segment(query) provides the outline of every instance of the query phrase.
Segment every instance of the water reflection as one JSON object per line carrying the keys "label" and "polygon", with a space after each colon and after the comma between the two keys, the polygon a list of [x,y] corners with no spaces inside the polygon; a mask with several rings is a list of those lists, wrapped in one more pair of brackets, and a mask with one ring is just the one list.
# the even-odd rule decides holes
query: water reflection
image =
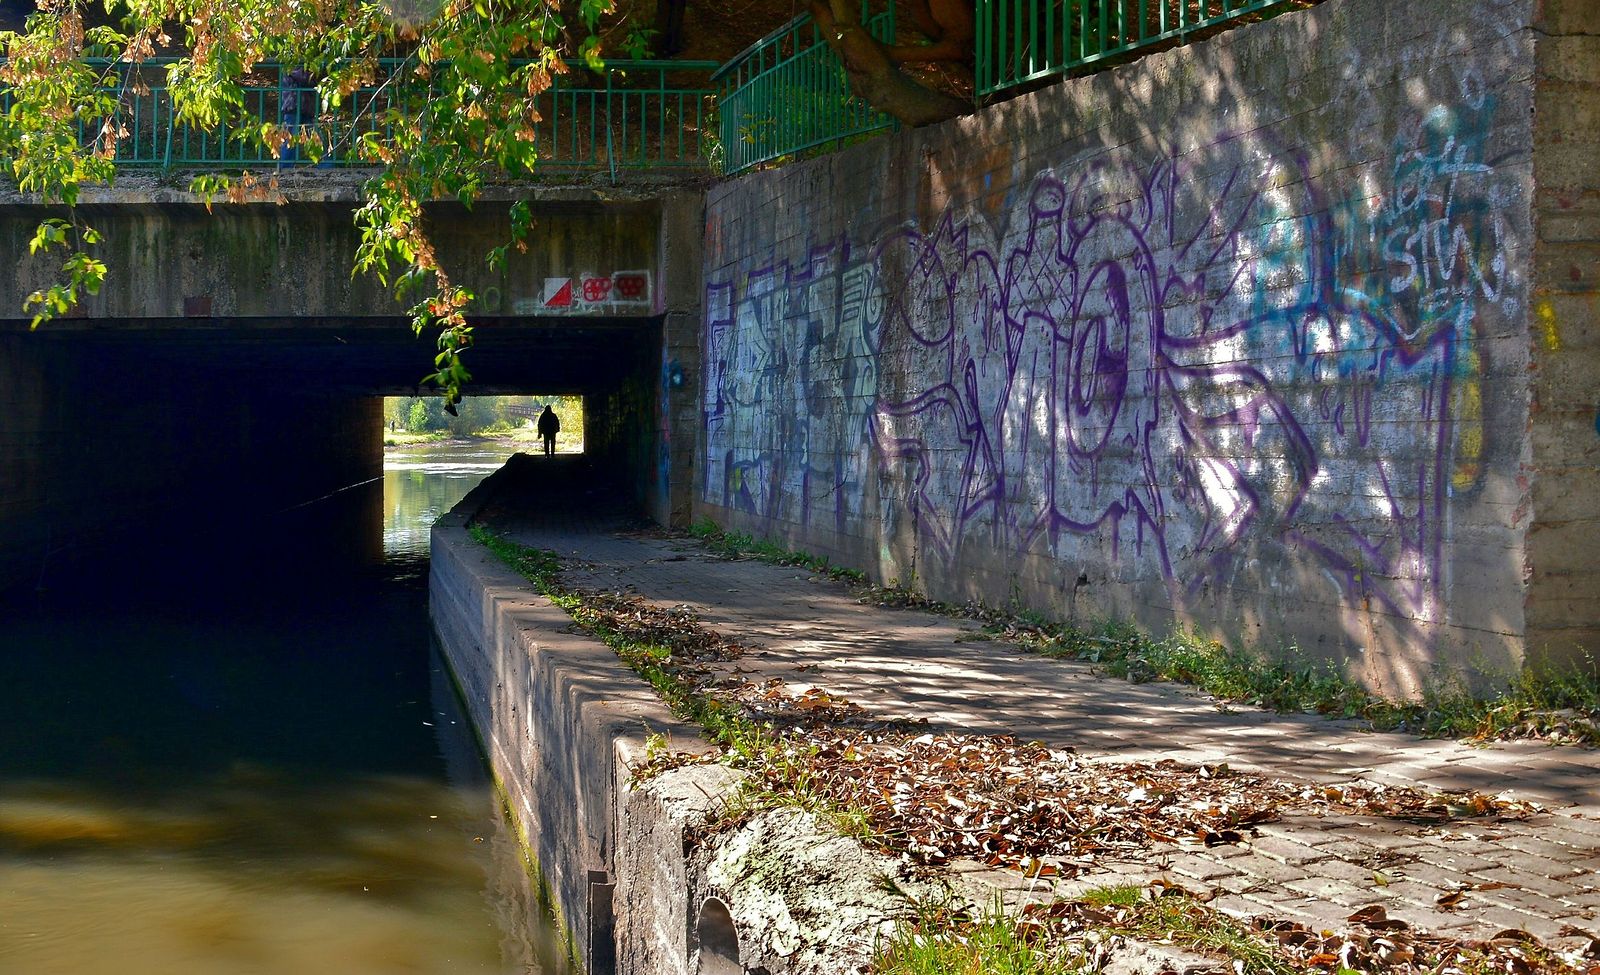
{"label": "water reflection", "polygon": [[389,448],[386,452],[384,470],[384,550],[392,555],[426,554],[428,548],[428,530],[438,517],[447,512],[487,475],[500,467],[517,448],[507,442],[482,441],[466,443],[429,444]]}
{"label": "water reflection", "polygon": [[517,854],[441,664],[429,650],[423,577],[426,525],[492,467],[486,459],[444,460],[437,475],[413,455],[400,507],[388,497],[386,537],[396,538],[396,557],[380,572],[353,565],[318,574],[314,584],[279,572],[252,576],[248,566],[220,566],[215,585],[175,584],[157,599],[141,588],[54,591],[46,602],[0,610],[0,960],[0,972],[27,975],[498,973],[539,971],[549,951]]}

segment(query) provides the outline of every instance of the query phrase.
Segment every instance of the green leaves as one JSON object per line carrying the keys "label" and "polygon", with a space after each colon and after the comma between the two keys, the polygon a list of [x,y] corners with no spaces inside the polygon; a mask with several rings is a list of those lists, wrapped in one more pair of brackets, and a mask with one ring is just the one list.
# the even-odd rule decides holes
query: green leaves
{"label": "green leaves", "polygon": [[214,201],[219,197],[227,195],[233,186],[233,179],[228,174],[198,174],[191,179],[190,192],[200,197],[210,213]]}
{"label": "green leaves", "polygon": [[[462,360],[473,338],[465,313],[472,296],[444,273],[427,232],[424,207],[443,198],[473,206],[485,185],[528,176],[538,157],[539,99],[573,56],[598,69],[604,64],[597,34],[613,0],[580,0],[571,8],[591,36],[583,40],[562,23],[555,0],[446,0],[425,19],[396,18],[390,4],[293,3],[271,0],[123,0],[109,8],[113,24],[86,27],[83,0],[58,0],[29,17],[23,30],[0,34],[0,85],[7,96],[0,117],[0,163],[9,167],[23,193],[72,209],[86,187],[113,180],[116,160],[137,138],[142,159],[166,141],[168,124],[215,134],[242,158],[276,160],[278,168],[333,160],[375,168],[356,216],[355,270],[373,275],[409,309],[414,330],[437,332],[438,345],[429,377],[454,402],[471,377]],[[109,269],[91,251],[99,237],[74,216],[43,221],[29,246],[35,260],[61,252],[56,278],[26,299],[35,326],[66,313],[102,286]],[[210,209],[219,201],[258,199],[277,191],[273,181],[238,171],[196,176],[188,187]],[[532,214],[524,203],[513,209],[510,238],[481,256],[503,270],[513,247],[523,251]],[[171,118],[163,112],[148,114],[152,91],[171,101]],[[149,60],[161,49],[178,49],[182,55],[159,66]]]}
{"label": "green leaves", "polygon": [[71,226],[67,221],[57,218],[50,218],[41,222],[29,244],[29,254],[37,254],[43,250],[47,250],[57,246],[65,246]]}
{"label": "green leaves", "polygon": [[106,264],[88,254],[86,249],[101,242],[101,234],[86,225],[77,225],[62,218],[48,218],[39,224],[29,244],[30,255],[39,255],[62,247],[70,250],[60,267],[63,280],[31,293],[25,301],[25,310],[34,312],[29,327],[36,328],[48,321],[67,313],[78,304],[83,295],[98,295],[108,270]]}

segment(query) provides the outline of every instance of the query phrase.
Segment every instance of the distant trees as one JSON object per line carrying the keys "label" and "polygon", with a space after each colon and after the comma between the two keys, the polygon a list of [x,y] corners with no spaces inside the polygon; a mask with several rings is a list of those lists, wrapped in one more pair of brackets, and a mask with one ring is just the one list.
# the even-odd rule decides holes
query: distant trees
{"label": "distant trees", "polygon": [[582,432],[582,396],[466,396],[457,404],[455,416],[446,412],[444,398],[439,396],[420,397],[389,397],[385,399],[384,418],[385,428],[402,428],[412,433],[443,433],[457,437],[512,432],[529,424],[528,414],[550,404],[561,417],[564,429],[576,437]]}

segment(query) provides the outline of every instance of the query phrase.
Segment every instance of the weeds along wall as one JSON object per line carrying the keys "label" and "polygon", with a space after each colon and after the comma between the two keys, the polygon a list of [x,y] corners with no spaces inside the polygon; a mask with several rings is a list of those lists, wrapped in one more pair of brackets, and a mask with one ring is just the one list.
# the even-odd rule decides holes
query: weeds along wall
{"label": "weeds along wall", "polygon": [[1533,1],[1439,0],[1334,0],[1091,77],[1063,82],[946,124],[878,139],[831,156],[729,181],[711,190],[707,206],[698,514],[857,566],[941,598],[1032,608],[1060,617],[1133,619],[1158,632],[1185,625],[1238,644],[1332,660],[1372,687],[1404,695],[1442,672],[1509,673],[1524,663],[1532,464],[1530,422],[1535,17]]}

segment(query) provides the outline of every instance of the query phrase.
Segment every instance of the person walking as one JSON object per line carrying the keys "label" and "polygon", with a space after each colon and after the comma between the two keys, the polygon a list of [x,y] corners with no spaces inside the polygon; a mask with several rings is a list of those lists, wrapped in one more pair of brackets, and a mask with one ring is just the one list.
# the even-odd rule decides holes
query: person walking
{"label": "person walking", "polygon": [[547,403],[537,421],[537,431],[544,443],[544,455],[553,456],[555,452],[555,439],[560,430],[560,421],[558,416],[552,409]]}

